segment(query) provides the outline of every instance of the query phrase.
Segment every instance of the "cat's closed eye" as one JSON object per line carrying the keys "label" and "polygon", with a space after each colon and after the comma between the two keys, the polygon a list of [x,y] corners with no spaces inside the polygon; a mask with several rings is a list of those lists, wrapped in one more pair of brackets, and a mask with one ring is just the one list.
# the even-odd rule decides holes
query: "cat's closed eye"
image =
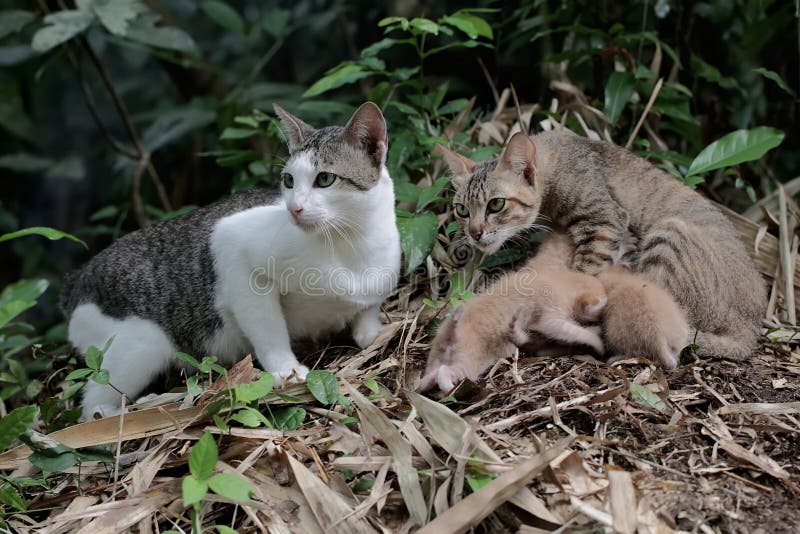
{"label": "cat's closed eye", "polygon": [[463,204],[459,203],[454,204],[456,215],[463,218],[468,218],[469,216],[469,211],[467,207]]}
{"label": "cat's closed eye", "polygon": [[283,186],[288,189],[292,189],[294,185],[294,180],[292,175],[288,173],[284,173],[281,175]]}
{"label": "cat's closed eye", "polygon": [[500,211],[505,207],[506,199],[504,198],[492,198],[487,205],[487,213],[496,213]]}
{"label": "cat's closed eye", "polygon": [[314,183],[314,187],[325,188],[331,186],[335,182],[338,177],[337,175],[329,172],[320,172],[317,176]]}

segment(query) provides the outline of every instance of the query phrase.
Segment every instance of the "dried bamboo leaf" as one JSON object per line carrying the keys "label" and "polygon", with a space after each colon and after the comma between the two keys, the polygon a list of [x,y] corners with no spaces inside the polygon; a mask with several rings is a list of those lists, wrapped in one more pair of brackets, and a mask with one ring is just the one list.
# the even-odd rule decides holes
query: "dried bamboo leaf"
{"label": "dried bamboo leaf", "polygon": [[365,520],[356,518],[350,515],[353,510],[345,501],[342,496],[328,487],[314,474],[300,462],[287,455],[289,464],[295,479],[309,504],[320,527],[327,533],[342,534],[371,533],[375,532]]}
{"label": "dried bamboo leaf", "polygon": [[632,534],[636,532],[638,523],[637,514],[637,502],[635,489],[629,472],[618,470],[612,470],[608,472],[609,488],[609,500],[610,508],[613,519],[613,526],[615,530],[623,534]]}
{"label": "dried bamboo leaf", "polygon": [[421,534],[456,533],[464,532],[477,524],[529,482],[531,478],[542,472],[557,457],[571,444],[573,438],[565,438],[543,452],[517,465],[511,470],[506,472],[479,490],[460,501],[417,532]]}
{"label": "dried bamboo leaf", "polygon": [[400,489],[411,517],[420,525],[426,521],[427,509],[417,473],[412,464],[411,446],[386,416],[375,406],[348,383],[346,383],[347,392],[356,405],[363,422],[366,422],[375,429],[391,452],[394,459],[394,465]]}

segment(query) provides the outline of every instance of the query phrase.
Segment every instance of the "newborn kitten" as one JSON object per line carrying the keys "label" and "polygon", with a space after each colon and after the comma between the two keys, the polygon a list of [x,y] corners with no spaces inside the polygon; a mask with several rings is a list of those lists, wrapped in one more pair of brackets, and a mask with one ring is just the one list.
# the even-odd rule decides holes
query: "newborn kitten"
{"label": "newborn kitten", "polygon": [[668,293],[641,275],[633,273],[620,266],[615,266],[598,275],[608,296],[608,302],[603,313],[603,332],[607,347],[613,358],[626,356],[652,358],[668,370],[677,368],[681,350],[687,343],[690,329],[683,312]]}
{"label": "newborn kitten", "polygon": [[597,321],[605,305],[606,297],[601,282],[594,277],[568,270],[567,266],[572,256],[570,239],[562,234],[553,234],[544,239],[536,256],[527,262],[520,270],[506,274],[496,281],[483,293],[464,303],[442,323],[433,341],[425,373],[418,389],[423,392],[437,386],[444,392],[450,391],[457,382],[466,378],[474,380],[495,361],[513,354],[516,345],[533,350],[549,349],[555,340],[558,344],[587,345],[602,355],[603,345],[597,330],[582,326],[575,321]]}
{"label": "newborn kitten", "polygon": [[[238,194],[169,221],[157,223],[120,238],[66,280],[61,302],[69,321],[69,340],[84,354],[89,346],[102,347],[113,337],[103,362],[112,384],[133,399],[161,372],[176,362],[175,351],[216,356],[228,364],[253,351],[261,366],[279,381],[293,375],[302,380],[309,370],[294,356],[289,341],[299,338],[316,338],[350,327],[357,345],[367,347],[380,331],[379,306],[395,287],[399,271],[400,247],[395,221],[393,183],[384,164],[387,150],[387,126],[378,107],[368,102],[357,110],[345,127],[314,128],[275,105],[288,137],[290,156],[283,169],[281,193],[256,190]],[[90,382],[85,386],[83,402],[84,418],[119,412],[120,396],[109,386]]]}
{"label": "newborn kitten", "polygon": [[[520,132],[512,137],[501,157],[478,164],[450,150],[439,146],[453,174],[455,215],[476,247],[487,253],[495,253],[507,239],[534,225],[538,217],[566,228],[576,247],[572,268],[592,275],[604,270],[615,260],[627,263],[646,278],[664,287],[682,307],[696,335],[699,355],[741,359],[750,355],[755,348],[766,303],[765,286],[730,221],[704,197],[654,166],[622,148],[602,141],[593,141],[565,131],[551,131],[530,138]],[[638,241],[635,252],[627,255],[623,241]],[[626,230],[633,236],[626,240]],[[696,336],[692,332],[686,343]]]}

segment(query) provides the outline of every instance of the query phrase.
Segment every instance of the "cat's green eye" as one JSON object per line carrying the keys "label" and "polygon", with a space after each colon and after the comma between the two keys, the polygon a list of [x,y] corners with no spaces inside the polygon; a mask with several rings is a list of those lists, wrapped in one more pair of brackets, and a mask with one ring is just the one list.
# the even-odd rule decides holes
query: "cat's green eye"
{"label": "cat's green eye", "polygon": [[460,203],[455,203],[454,205],[456,214],[460,217],[465,218],[469,217],[469,211],[465,205]]}
{"label": "cat's green eye", "polygon": [[289,189],[293,188],[294,182],[292,174],[284,173],[281,175],[283,184],[285,188]]}
{"label": "cat's green eye", "polygon": [[325,188],[330,186],[336,181],[337,175],[327,172],[320,172],[317,176],[314,184],[316,187]]}
{"label": "cat's green eye", "polygon": [[502,210],[505,205],[506,199],[502,198],[495,198],[490,200],[487,206],[488,213],[496,213]]}

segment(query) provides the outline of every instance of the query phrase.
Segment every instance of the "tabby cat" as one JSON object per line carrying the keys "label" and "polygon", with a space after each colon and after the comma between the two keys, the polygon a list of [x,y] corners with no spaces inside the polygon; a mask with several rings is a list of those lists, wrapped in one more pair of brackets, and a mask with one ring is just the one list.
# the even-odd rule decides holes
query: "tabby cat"
{"label": "tabby cat", "polygon": [[744,359],[754,351],[766,305],[765,286],[730,221],[705,198],[650,163],[611,143],[586,139],[566,131],[550,131],[531,137],[521,133],[514,134],[501,156],[479,164],[448,149],[440,147],[453,174],[455,215],[475,246],[487,254],[497,251],[506,240],[542,220],[564,227],[577,247],[571,267],[588,274],[598,274],[620,258],[627,231],[638,242],[635,252],[626,259],[634,270],[667,289],[685,312],[693,331],[685,342],[698,344],[698,355]]}

